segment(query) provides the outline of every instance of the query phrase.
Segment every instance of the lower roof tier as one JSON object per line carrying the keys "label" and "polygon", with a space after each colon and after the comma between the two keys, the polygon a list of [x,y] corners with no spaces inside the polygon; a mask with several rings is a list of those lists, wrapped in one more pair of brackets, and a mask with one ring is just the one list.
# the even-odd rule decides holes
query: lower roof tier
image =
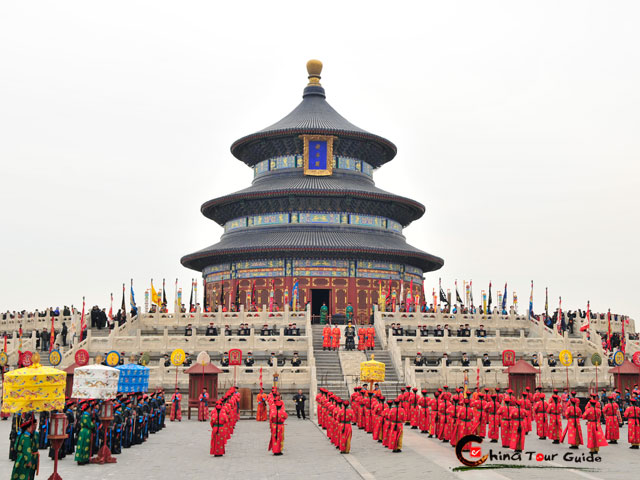
{"label": "lower roof tier", "polygon": [[284,257],[303,258],[336,258],[393,261],[415,266],[425,272],[437,270],[443,266],[444,260],[438,257],[422,251],[408,244],[401,235],[365,229],[349,229],[337,227],[321,227],[289,226],[280,228],[272,228],[228,233],[222,236],[220,242],[197,252],[185,256],[180,260],[183,266],[200,271],[210,265],[231,261],[258,258],[280,258]]}
{"label": "lower roof tier", "polygon": [[201,210],[204,215],[223,226],[228,220],[243,216],[276,211],[298,211],[302,210],[341,211],[347,210],[356,213],[384,216],[393,219],[406,226],[423,215],[426,208],[420,203],[411,199],[390,193],[376,187],[371,180],[350,174],[336,174],[324,177],[305,176],[301,174],[271,174],[267,178],[255,180],[250,187],[228,195],[211,200],[202,205]]}

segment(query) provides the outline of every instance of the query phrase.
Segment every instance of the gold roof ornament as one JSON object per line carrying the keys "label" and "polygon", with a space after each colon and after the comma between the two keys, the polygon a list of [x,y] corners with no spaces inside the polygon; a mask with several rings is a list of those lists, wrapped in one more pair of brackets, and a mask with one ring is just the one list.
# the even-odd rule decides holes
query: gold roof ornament
{"label": "gold roof ornament", "polygon": [[321,74],[323,66],[322,62],[318,60],[313,59],[308,61],[306,65],[308,73],[308,77],[309,81],[308,86],[321,86],[320,82]]}

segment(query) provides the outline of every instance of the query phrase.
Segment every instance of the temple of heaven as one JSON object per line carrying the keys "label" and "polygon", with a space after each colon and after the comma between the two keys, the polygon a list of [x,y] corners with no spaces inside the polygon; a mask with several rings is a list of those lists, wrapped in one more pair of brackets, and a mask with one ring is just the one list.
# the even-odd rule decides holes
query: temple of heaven
{"label": "temple of heaven", "polygon": [[353,306],[356,321],[368,320],[373,305],[379,302],[380,293],[407,291],[413,286],[412,297],[422,296],[423,274],[441,268],[444,260],[409,245],[403,235],[403,228],[424,215],[425,207],[417,201],[387,192],[376,187],[373,180],[374,170],[395,158],[397,148],[391,141],[353,125],[333,109],[326,100],[325,91],[320,82],[322,62],[312,59],[307,65],[309,83],[304,89],[302,102],[289,114],[271,126],[236,140],[231,147],[232,154],[253,169],[254,177],[251,187],[205,202],[200,209],[204,215],[225,228],[219,243],[182,257],[183,266],[202,272],[205,285],[205,305],[230,309],[235,305],[277,305],[281,310],[284,303],[311,304],[312,312],[316,314],[324,302],[332,315],[343,313],[349,303]]}

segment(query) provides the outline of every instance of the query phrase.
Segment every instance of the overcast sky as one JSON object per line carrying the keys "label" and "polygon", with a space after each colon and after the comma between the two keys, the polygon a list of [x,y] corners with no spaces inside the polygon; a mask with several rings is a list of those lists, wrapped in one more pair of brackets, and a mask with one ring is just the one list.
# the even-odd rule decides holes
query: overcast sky
{"label": "overcast sky", "polygon": [[85,1],[7,1],[0,3],[0,311],[82,303],[106,305],[112,291],[118,304],[121,284],[133,277],[139,305],[151,277],[158,286],[164,276],[172,288],[177,277],[187,296],[191,278],[200,274],[180,266],[179,257],[216,243],[223,230],[199,213],[202,202],[249,186],[253,172],[229,153],[231,142],[281,119],[299,103],[306,80],[305,61],[316,57],[324,62],[322,81],[329,103],[354,124],[390,139],[398,146],[398,157],[374,174],[377,186],[423,202],[427,214],[404,231],[410,244],[446,259],[441,271],[426,276],[425,286],[429,293],[441,275],[445,288],[472,278],[476,299],[489,282],[517,291],[523,310],[527,306],[530,280],[535,280],[535,309],[543,309],[545,285],[549,287],[551,308],[562,294],[564,308],[610,309],[639,318],[640,146],[640,6],[639,2],[539,1],[375,2],[334,2]]}

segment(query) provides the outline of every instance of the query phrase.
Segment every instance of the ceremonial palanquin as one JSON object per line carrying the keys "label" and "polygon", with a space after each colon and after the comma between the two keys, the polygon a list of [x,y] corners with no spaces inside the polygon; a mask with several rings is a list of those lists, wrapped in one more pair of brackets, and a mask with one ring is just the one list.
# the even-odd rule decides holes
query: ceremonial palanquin
{"label": "ceremonial palanquin", "polygon": [[4,386],[2,411],[6,413],[51,411],[64,409],[65,399],[66,373],[60,370],[46,366],[42,366],[36,363],[28,367],[10,371],[4,375]]}
{"label": "ceremonial palanquin", "polygon": [[95,399],[106,400],[115,398],[118,388],[120,372],[118,369],[100,365],[90,365],[92,366],[79,367],[74,370],[74,381],[73,385],[72,398],[83,399]]}

